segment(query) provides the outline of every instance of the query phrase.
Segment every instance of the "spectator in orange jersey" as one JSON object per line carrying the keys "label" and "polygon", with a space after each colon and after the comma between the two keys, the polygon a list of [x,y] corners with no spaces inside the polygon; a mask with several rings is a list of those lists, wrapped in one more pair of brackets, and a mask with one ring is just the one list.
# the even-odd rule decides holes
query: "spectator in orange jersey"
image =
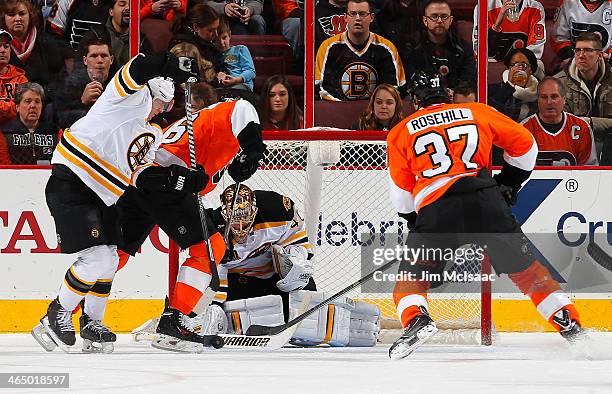
{"label": "spectator in orange jersey", "polygon": [[[546,40],[545,17],[545,12],[541,3],[536,0],[487,0],[488,10],[488,57],[502,62],[510,50],[514,48],[529,48],[535,55],[537,59],[541,58]],[[474,14],[473,43],[475,52],[477,49],[478,6],[476,6]]]}
{"label": "spectator in orange jersey", "polygon": [[530,131],[535,138],[539,151],[537,161],[537,165],[598,165],[592,128],[588,121],[563,110],[566,101],[565,97],[566,93],[565,88],[559,79],[552,77],[546,77],[538,84],[538,112],[522,121],[522,125]]}
{"label": "spectator in orange jersey", "polygon": [[187,10],[187,0],[141,0],[140,16],[140,20],[148,18],[164,19],[170,22],[177,14],[185,15]]}
{"label": "spectator in orange jersey", "polygon": [[0,124],[14,118],[17,114],[14,99],[14,93],[17,84],[29,82],[23,70],[10,64],[11,52],[10,43],[13,39],[10,33],[0,29]]}
{"label": "spectator in orange jersey", "polygon": [[302,34],[303,30],[302,22],[304,14],[302,7],[303,2],[296,0],[272,0],[273,5],[276,18],[281,22],[281,33],[290,44],[296,56],[300,55],[303,56],[303,38]]}
{"label": "spectator in orange jersey", "polygon": [[297,105],[293,89],[285,75],[275,75],[268,78],[261,93],[258,111],[261,122],[264,130],[272,130],[276,129],[285,130],[293,130],[303,128],[303,118],[302,113]]}

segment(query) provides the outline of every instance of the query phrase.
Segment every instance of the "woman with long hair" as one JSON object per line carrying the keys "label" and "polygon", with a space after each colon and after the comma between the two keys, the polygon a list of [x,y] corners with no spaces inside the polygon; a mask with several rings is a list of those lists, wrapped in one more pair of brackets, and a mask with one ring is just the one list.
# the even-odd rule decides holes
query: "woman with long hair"
{"label": "woman with long hair", "polygon": [[403,107],[402,101],[398,90],[393,86],[389,84],[380,84],[375,89],[366,108],[360,115],[358,123],[352,126],[354,130],[383,130],[387,131],[394,127],[398,122],[404,118]]}
{"label": "woman with long hair", "polygon": [[36,82],[44,86],[55,79],[65,63],[55,42],[39,26],[40,18],[38,12],[29,0],[5,0],[0,8],[0,28],[9,32],[13,38],[10,44],[11,48],[11,64],[24,70],[30,82]]}
{"label": "woman with long hair", "polygon": [[188,11],[187,15],[179,15],[174,18],[170,27],[173,37],[169,44],[169,48],[174,48],[177,44],[185,42],[190,43],[196,46],[200,53],[201,58],[213,64],[214,68],[215,74],[222,70],[219,61],[219,52],[214,45],[214,41],[217,36],[217,30],[219,26],[220,18],[212,7],[202,4],[197,4]]}
{"label": "woman with long hair", "polygon": [[275,75],[268,78],[265,84],[260,97],[260,102],[258,110],[261,124],[263,125],[264,130],[272,130],[276,129],[285,130],[293,130],[303,128],[303,118],[302,111],[298,108],[292,86],[285,75]]}

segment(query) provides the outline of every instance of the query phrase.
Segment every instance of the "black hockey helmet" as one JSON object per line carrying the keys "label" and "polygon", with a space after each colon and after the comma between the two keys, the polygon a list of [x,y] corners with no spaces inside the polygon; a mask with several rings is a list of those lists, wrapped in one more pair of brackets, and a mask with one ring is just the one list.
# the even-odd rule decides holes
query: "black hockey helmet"
{"label": "black hockey helmet", "polygon": [[419,106],[422,107],[435,103],[446,102],[452,102],[448,93],[445,79],[439,73],[428,73],[424,71],[418,71],[411,77],[409,92],[413,98],[417,100]]}

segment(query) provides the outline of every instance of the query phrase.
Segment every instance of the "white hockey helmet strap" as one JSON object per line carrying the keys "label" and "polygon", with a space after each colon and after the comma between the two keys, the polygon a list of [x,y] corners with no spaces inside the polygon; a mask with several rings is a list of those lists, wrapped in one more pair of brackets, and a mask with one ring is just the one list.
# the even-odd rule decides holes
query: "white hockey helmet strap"
{"label": "white hockey helmet strap", "polygon": [[222,205],[221,213],[226,222],[231,216],[232,218],[230,225],[232,233],[234,238],[238,243],[242,243],[246,242],[247,237],[253,225],[258,209],[256,203],[254,192],[250,188],[245,185],[241,184],[233,209],[233,218],[231,215],[232,207],[236,185],[234,184],[227,187],[220,196]]}
{"label": "white hockey helmet strap", "polygon": [[151,93],[153,99],[158,99],[166,103],[170,103],[174,98],[175,89],[174,88],[174,83],[171,79],[167,79],[162,77],[155,77],[157,78],[150,79],[147,83]]}

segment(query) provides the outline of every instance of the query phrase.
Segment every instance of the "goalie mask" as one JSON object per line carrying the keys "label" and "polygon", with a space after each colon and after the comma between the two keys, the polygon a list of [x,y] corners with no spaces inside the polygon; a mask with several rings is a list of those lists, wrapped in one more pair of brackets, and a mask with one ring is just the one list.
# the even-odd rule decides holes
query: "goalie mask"
{"label": "goalie mask", "polygon": [[230,228],[234,238],[238,243],[242,243],[246,242],[247,237],[253,225],[257,211],[257,209],[254,192],[247,186],[241,184],[233,209],[233,216],[232,213],[232,205],[234,202],[234,196],[236,185],[231,185],[225,189],[221,195],[221,213],[226,222],[230,219]]}

